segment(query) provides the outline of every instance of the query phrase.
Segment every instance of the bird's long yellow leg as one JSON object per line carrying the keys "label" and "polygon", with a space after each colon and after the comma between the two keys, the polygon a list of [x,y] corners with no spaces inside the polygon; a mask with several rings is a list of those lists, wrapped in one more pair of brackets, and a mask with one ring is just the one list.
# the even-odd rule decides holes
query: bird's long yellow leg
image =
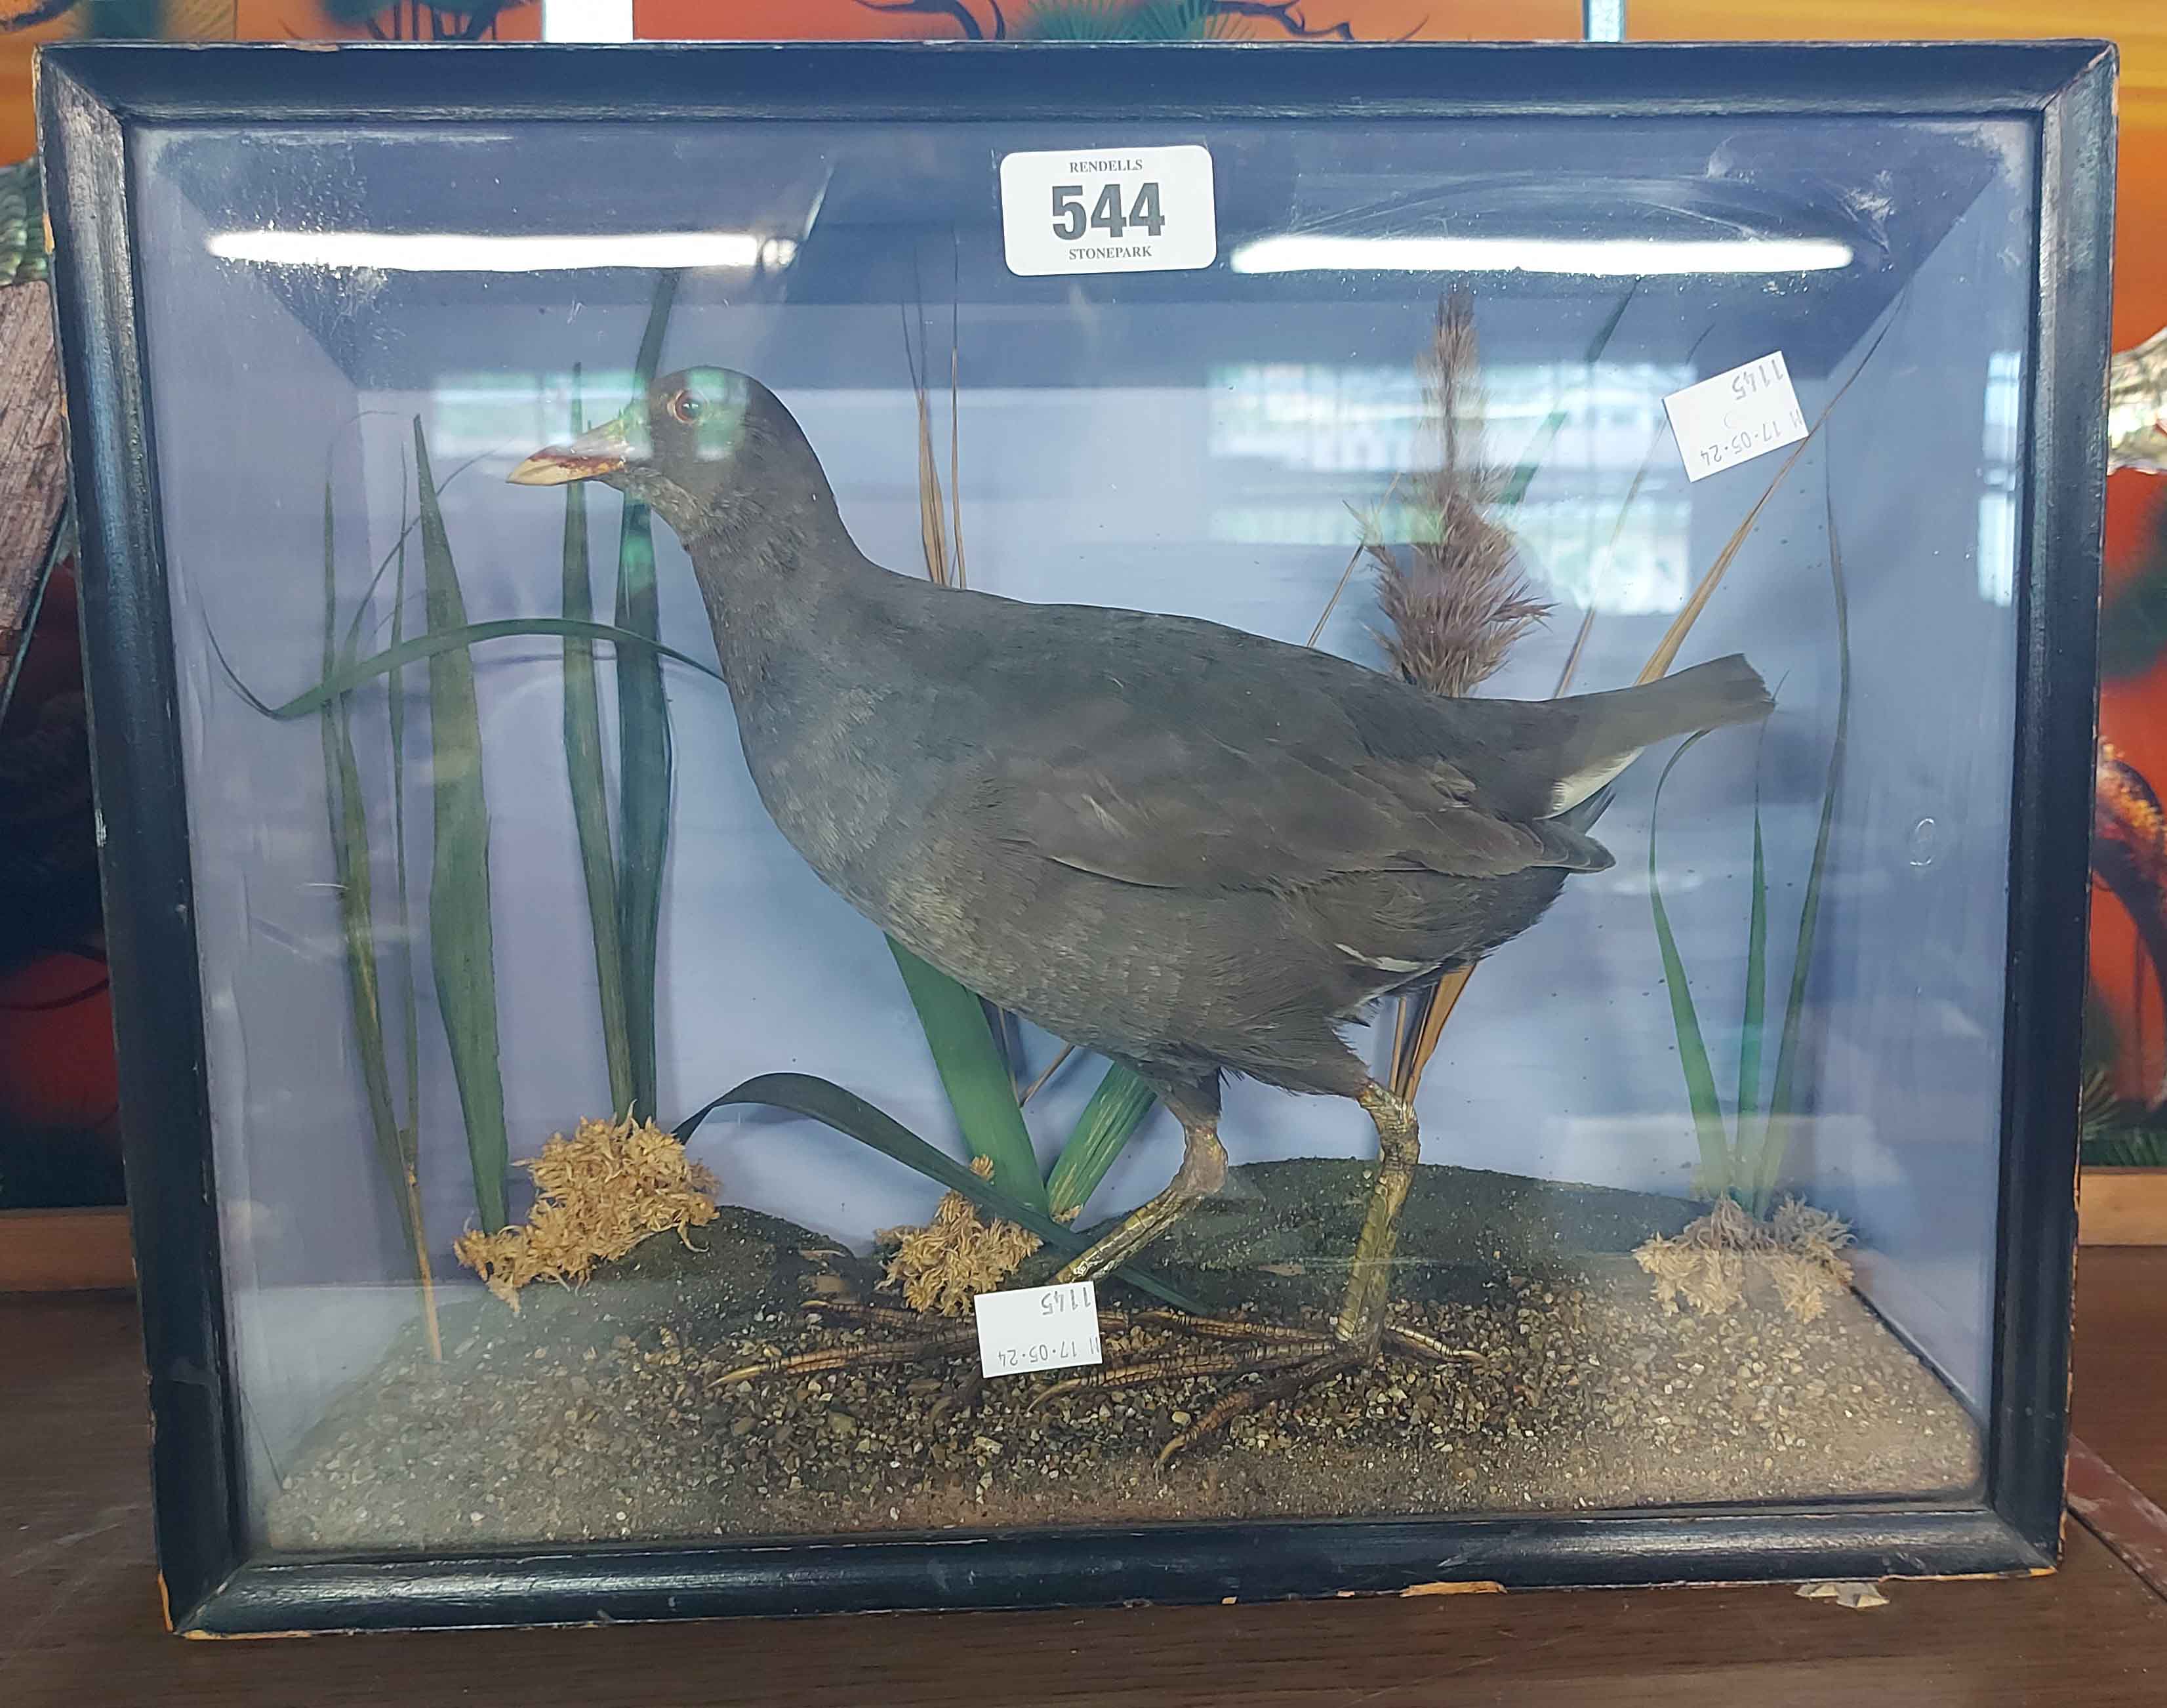
{"label": "bird's long yellow leg", "polygon": [[1353,1257],[1350,1275],[1334,1331],[1337,1340],[1368,1355],[1377,1350],[1382,1337],[1396,1241],[1396,1223],[1410,1191],[1421,1152],[1417,1118],[1412,1106],[1382,1085],[1371,1080],[1357,1097],[1375,1126],[1380,1143],[1378,1175]]}
{"label": "bird's long yellow leg", "polygon": [[1419,1156],[1418,1127],[1412,1106],[1383,1085],[1370,1080],[1357,1096],[1378,1130],[1380,1143],[1379,1172],[1354,1255],[1341,1310],[1329,1337],[1280,1331],[1261,1341],[1247,1357],[1205,1356],[1163,1361],[1156,1372],[1147,1365],[1073,1379],[1067,1386],[1121,1383],[1137,1374],[1248,1373],[1267,1376],[1262,1384],[1234,1387],[1160,1451],[1160,1464],[1168,1464],[1200,1440],[1221,1431],[1235,1417],[1258,1410],[1372,1361],[1386,1350],[1431,1361],[1476,1356],[1415,1331],[1392,1328],[1386,1321],[1398,1221],[1412,1186]]}
{"label": "bird's long yellow leg", "polygon": [[1174,1180],[1158,1195],[1129,1215],[1117,1228],[1063,1266],[1056,1279],[1062,1282],[1100,1279],[1136,1255],[1195,1207],[1219,1191],[1226,1175],[1227,1158],[1213,1119],[1184,1124],[1184,1155]]}

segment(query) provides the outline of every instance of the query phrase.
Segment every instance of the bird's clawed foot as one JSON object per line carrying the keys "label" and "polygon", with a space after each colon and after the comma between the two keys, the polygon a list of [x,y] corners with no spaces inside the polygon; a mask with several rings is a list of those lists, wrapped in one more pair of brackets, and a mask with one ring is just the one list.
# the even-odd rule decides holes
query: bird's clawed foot
{"label": "bird's clawed foot", "polygon": [[1163,1353],[1095,1369],[1057,1382],[1033,1400],[1034,1410],[1063,1395],[1089,1390],[1125,1388],[1161,1381],[1226,1376],[1237,1383],[1161,1449],[1157,1461],[1163,1468],[1196,1445],[1223,1431],[1232,1421],[1371,1362],[1380,1355],[1405,1356],[1431,1363],[1480,1360],[1480,1354],[1451,1346],[1420,1331],[1386,1323],[1375,1346],[1341,1341],[1333,1332],[1240,1318],[1196,1317],[1177,1312],[1153,1310],[1129,1313],[1126,1326],[1147,1326],[1220,1345]]}
{"label": "bird's clawed foot", "polygon": [[[1166,1309],[1135,1311],[1101,1310],[1099,1326],[1108,1335],[1147,1330],[1180,1337],[1193,1344],[1152,1350],[1056,1381],[1031,1399],[1034,1412],[1067,1394],[1211,1377],[1229,1382],[1219,1398],[1160,1450],[1157,1463],[1165,1468],[1192,1447],[1224,1432],[1232,1421],[1390,1355],[1433,1364],[1481,1361],[1481,1355],[1412,1328],[1386,1323],[1372,1345],[1341,1339],[1332,1329],[1301,1327],[1235,1317],[1205,1317]],[[936,1323],[910,1311],[823,1297],[807,1302],[807,1308],[836,1322],[903,1332],[900,1339],[872,1339],[765,1360],[732,1369],[717,1379],[724,1385],[765,1376],[802,1376],[951,1358],[975,1352],[978,1334],[972,1322]],[[936,1425],[977,1405],[985,1382],[973,1359],[963,1375],[948,1385],[931,1412]]]}
{"label": "bird's clawed foot", "polygon": [[[975,1323],[929,1318],[913,1312],[823,1297],[805,1301],[805,1309],[836,1322],[904,1331],[903,1339],[872,1340],[767,1359],[727,1371],[716,1379],[723,1386],[765,1376],[813,1376],[843,1369],[877,1367],[945,1358],[977,1346]],[[983,1376],[974,1366],[962,1378],[949,1386],[932,1410],[936,1424],[975,1404],[983,1387]]]}

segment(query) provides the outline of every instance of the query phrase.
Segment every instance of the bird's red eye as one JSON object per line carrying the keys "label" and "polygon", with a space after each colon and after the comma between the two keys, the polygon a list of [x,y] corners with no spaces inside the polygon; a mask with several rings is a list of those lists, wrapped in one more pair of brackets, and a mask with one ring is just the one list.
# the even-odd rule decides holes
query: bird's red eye
{"label": "bird's red eye", "polygon": [[681,424],[688,426],[697,422],[702,411],[702,406],[699,400],[686,391],[681,391],[673,395],[667,401],[666,407],[672,418]]}

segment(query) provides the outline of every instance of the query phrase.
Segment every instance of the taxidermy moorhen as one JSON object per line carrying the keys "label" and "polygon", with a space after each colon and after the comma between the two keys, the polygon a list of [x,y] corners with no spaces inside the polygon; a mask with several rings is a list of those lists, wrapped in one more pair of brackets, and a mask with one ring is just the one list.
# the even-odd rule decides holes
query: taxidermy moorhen
{"label": "taxidermy moorhen", "polygon": [[1571,873],[1606,869],[1612,855],[1559,818],[1662,738],[1762,718],[1772,704],[1760,676],[1735,655],[1641,687],[1542,702],[1442,698],[1332,655],[1192,618],[1012,600],[887,571],[856,549],[811,444],[774,394],[743,374],[700,367],[664,378],[615,419],[522,461],[509,479],[536,486],[596,478],[651,504],[683,541],[703,593],[750,774],[775,824],[826,883],[896,940],[987,999],[1130,1067],[1155,1089],[1185,1132],[1184,1160],[1168,1186],[1061,1272],[1064,1280],[1103,1277],[1221,1184],[1226,1162],[1216,1130],[1223,1073],[1359,1101],[1378,1128],[1381,1164],[1338,1321],[1329,1334],[1256,1325],[1252,1345],[1226,1350],[1242,1325],[1211,1324],[1216,1351],[1087,1378],[1274,1371],[1274,1382],[1237,1389],[1169,1449],[1384,1349],[1438,1358],[1452,1350],[1386,1319],[1394,1227],[1419,1154],[1413,1110],[1374,1078],[1338,1030],[1369,1002],[1487,953],[1536,922]]}

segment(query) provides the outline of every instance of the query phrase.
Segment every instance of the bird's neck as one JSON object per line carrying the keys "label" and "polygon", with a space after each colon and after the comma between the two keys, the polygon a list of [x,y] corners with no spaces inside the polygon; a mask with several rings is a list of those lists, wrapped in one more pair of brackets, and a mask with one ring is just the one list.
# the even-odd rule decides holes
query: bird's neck
{"label": "bird's neck", "polygon": [[762,484],[713,508],[684,538],[706,604],[725,680],[739,703],[762,691],[782,660],[794,650],[819,646],[849,602],[853,589],[887,573],[863,557],[850,538],[824,480],[808,485],[776,488]]}

